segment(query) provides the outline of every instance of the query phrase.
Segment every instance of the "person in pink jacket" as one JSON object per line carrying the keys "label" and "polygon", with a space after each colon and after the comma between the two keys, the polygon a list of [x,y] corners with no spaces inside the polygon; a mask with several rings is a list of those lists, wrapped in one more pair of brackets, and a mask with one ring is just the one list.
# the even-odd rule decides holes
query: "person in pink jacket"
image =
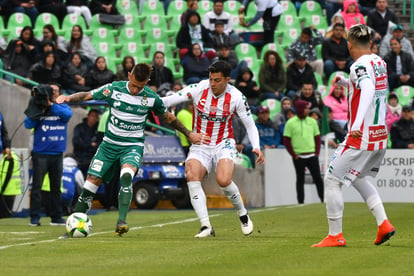
{"label": "person in pink jacket", "polygon": [[402,110],[402,106],[399,103],[398,95],[393,92],[389,94],[387,104],[386,122],[388,129],[389,133],[391,130],[391,128],[394,122],[398,121],[401,117]]}
{"label": "person in pink jacket", "polygon": [[347,120],[348,105],[347,98],[345,94],[345,88],[342,86],[335,84],[330,87],[330,90],[328,95],[323,100],[325,105],[330,107],[332,109],[333,113],[333,120],[337,121],[342,127],[346,124]]}
{"label": "person in pink jacket", "polygon": [[351,26],[352,26],[359,23],[364,24],[366,24],[364,18],[363,14],[360,12],[357,1],[355,0],[345,0],[343,3],[343,10],[341,14],[345,21],[345,26],[348,31]]}

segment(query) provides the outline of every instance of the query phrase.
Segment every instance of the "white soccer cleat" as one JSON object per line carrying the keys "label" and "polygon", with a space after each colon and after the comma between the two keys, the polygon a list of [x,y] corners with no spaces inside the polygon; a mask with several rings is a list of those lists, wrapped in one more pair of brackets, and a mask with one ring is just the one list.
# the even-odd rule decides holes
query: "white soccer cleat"
{"label": "white soccer cleat", "polygon": [[197,238],[214,237],[215,237],[215,232],[213,228],[213,227],[209,226],[211,227],[206,226],[202,226],[199,233],[194,236]]}
{"label": "white soccer cleat", "polygon": [[243,216],[238,217],[240,218],[241,226],[241,230],[244,235],[250,235],[253,231],[254,227],[253,223],[250,218],[248,214],[247,214]]}

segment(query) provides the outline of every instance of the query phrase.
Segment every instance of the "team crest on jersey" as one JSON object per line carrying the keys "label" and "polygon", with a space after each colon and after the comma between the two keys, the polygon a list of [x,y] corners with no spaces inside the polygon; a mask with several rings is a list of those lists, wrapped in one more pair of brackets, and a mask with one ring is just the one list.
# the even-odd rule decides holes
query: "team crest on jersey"
{"label": "team crest on jersey", "polygon": [[141,103],[143,106],[147,106],[148,104],[148,100],[146,96],[144,96],[141,101]]}
{"label": "team crest on jersey", "polygon": [[109,89],[105,89],[103,92],[103,94],[106,98],[107,97],[110,95],[110,90]]}
{"label": "team crest on jersey", "polygon": [[188,99],[191,99],[192,97],[191,93],[189,92],[188,91],[186,95]]}
{"label": "team crest on jersey", "polygon": [[356,68],[355,71],[357,78],[360,79],[361,77],[368,76],[367,70],[364,66],[360,66]]}

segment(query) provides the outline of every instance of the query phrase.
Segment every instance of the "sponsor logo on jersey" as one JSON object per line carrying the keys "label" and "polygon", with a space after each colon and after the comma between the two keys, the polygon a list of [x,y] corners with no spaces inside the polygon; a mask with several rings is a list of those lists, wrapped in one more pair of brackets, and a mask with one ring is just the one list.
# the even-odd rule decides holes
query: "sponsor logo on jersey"
{"label": "sponsor logo on jersey", "polygon": [[201,119],[204,119],[209,121],[218,122],[225,122],[227,120],[227,116],[223,116],[217,117],[213,115],[211,115],[200,113],[200,115],[199,115]]}
{"label": "sponsor logo on jersey", "polygon": [[368,130],[369,136],[369,142],[375,142],[384,140],[388,138],[388,133],[384,125],[380,125],[382,126],[370,126]]}
{"label": "sponsor logo on jersey", "polygon": [[92,164],[91,169],[95,171],[100,172],[102,169],[103,165],[103,161],[96,159],[95,159]]}

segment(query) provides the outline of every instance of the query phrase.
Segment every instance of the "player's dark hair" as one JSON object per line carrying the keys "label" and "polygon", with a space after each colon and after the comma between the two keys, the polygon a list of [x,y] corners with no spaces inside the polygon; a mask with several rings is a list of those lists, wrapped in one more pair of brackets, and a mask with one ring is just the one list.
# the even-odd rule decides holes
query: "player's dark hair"
{"label": "player's dark hair", "polygon": [[363,24],[357,24],[352,26],[349,30],[348,35],[348,39],[351,43],[356,44],[367,46],[371,45],[370,44],[371,38],[370,32],[367,26]]}
{"label": "player's dark hair", "polygon": [[215,62],[208,67],[208,72],[213,73],[222,73],[224,77],[230,77],[231,70],[231,66],[227,62],[218,60],[220,61],[218,61]]}
{"label": "player's dark hair", "polygon": [[132,71],[132,73],[137,81],[145,81],[149,79],[151,74],[152,68],[152,66],[148,64],[144,63],[140,63],[135,65]]}

